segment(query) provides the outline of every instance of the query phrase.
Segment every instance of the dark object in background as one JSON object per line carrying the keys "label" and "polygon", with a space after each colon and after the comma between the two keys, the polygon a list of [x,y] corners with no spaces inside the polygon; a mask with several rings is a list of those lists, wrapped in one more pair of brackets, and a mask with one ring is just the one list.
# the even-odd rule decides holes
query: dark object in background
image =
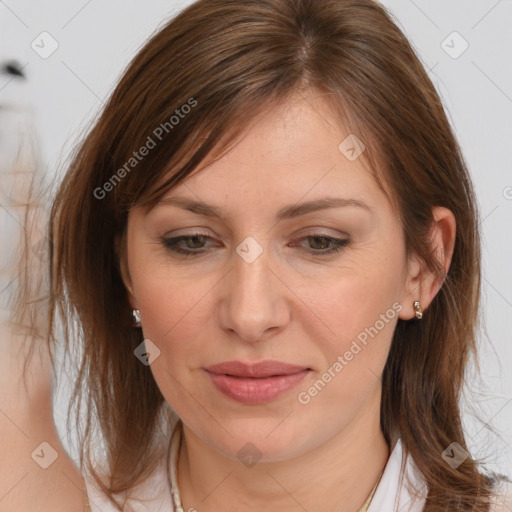
{"label": "dark object in background", "polygon": [[14,77],[26,78],[19,63],[15,61],[11,61],[9,62],[3,63],[1,67],[1,73],[16,76]]}

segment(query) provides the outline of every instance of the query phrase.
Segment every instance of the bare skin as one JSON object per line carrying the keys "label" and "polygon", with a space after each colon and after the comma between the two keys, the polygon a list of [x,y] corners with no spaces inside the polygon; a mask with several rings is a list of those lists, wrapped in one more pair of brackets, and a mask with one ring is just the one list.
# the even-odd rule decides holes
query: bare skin
{"label": "bare skin", "polygon": [[[80,512],[84,510],[83,480],[77,467],[65,450],[55,427],[52,411],[52,369],[45,340],[25,336],[23,329],[12,326],[10,310],[3,309],[0,316],[0,431],[1,452],[0,475],[0,511],[27,512],[37,510],[50,510],[58,512]],[[3,235],[10,231],[5,228],[10,224],[21,231],[21,220],[28,201],[24,184],[28,178],[26,173],[15,173],[8,177],[3,174],[4,183],[9,179],[12,204],[0,210],[0,221]],[[29,266],[31,284],[37,283],[42,273],[39,259],[31,252]],[[11,233],[9,239],[1,240],[0,247],[2,261],[7,261],[13,248],[13,242],[21,233]],[[18,270],[15,266],[2,269],[2,277],[6,277],[5,283],[15,276]],[[30,227],[31,238],[36,242],[41,236],[39,221]],[[25,374],[24,367],[32,343],[34,349]],[[41,319],[45,313],[35,307],[36,318]],[[16,280],[4,293],[11,292],[16,285]],[[42,332],[41,326],[32,325],[38,332]],[[43,211],[38,210],[40,220],[44,218]],[[33,296],[37,297],[36,289]]]}
{"label": "bare skin", "polygon": [[[44,348],[33,356],[27,374],[27,391],[22,382],[23,367],[25,352],[17,353],[19,344],[24,342],[22,338],[11,332],[8,325],[2,324],[2,370],[0,404],[0,437],[2,441],[2,462],[0,466],[0,510],[19,512],[42,510],[81,512],[84,510],[83,480],[77,467],[65,450],[56,430],[52,413],[52,394],[51,367]],[[40,466],[37,461],[45,464],[53,455],[43,443],[48,443],[57,454],[56,460],[47,468]]]}
{"label": "bare skin", "polygon": [[[184,446],[181,453],[178,478],[184,509],[194,508],[202,512],[223,510],[258,511],[272,502],[272,508],[285,512],[315,510],[353,512],[361,507],[380,476],[390,454],[379,425],[382,373],[397,320],[414,318],[413,301],[419,300],[425,310],[441,286],[414,256],[407,262],[402,231],[396,214],[360,158],[350,162],[337,148],[349,133],[337,124],[320,96],[312,92],[292,99],[262,116],[231,151],[194,174],[166,195],[170,198],[182,197],[215,205],[221,212],[223,219],[195,213],[171,204],[160,204],[146,215],[137,208],[129,214],[126,261],[122,272],[133,308],[140,309],[144,337],[155,343],[162,353],[150,366],[163,395],[184,422]],[[296,388],[266,403],[248,405],[229,398],[214,388],[205,366],[231,360],[253,362],[271,359],[308,367],[312,369]],[[298,394],[308,390],[366,328],[373,326],[395,303],[401,306],[359,353],[306,405],[298,400]],[[439,207],[433,209],[432,243],[448,270],[455,240],[455,219],[449,210]],[[362,200],[369,208],[354,205],[320,210],[278,221],[275,214],[285,206],[328,197]],[[182,240],[177,247],[201,254],[184,257],[163,245],[162,239],[200,233],[205,238]],[[261,254],[249,264],[235,249],[249,236],[260,246]],[[246,443],[256,446],[261,460],[249,469],[236,454]],[[331,245],[324,237],[350,240],[341,251],[321,256]]]}

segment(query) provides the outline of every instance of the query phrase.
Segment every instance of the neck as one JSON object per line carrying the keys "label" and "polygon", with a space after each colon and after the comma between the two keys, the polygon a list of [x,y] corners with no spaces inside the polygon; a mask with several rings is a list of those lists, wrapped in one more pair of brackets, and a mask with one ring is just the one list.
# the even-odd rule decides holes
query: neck
{"label": "neck", "polygon": [[184,510],[195,509],[205,512],[224,510],[242,512],[252,512],[267,508],[271,502],[273,508],[284,512],[301,510],[317,510],[343,512],[354,512],[362,507],[378,480],[389,457],[389,448],[380,429],[380,394],[347,427],[319,447],[292,459],[269,462],[259,462],[251,467],[246,467],[237,460],[233,460],[224,456],[207,444],[184,425],[183,430],[183,441],[178,466],[178,483]]}

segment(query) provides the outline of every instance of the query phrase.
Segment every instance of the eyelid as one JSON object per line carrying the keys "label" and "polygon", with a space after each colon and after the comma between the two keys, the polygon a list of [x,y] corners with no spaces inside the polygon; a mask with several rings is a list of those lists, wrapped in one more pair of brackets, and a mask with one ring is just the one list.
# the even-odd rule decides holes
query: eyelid
{"label": "eyelid", "polygon": [[310,226],[299,231],[293,235],[294,237],[309,236],[323,236],[331,238],[335,238],[344,237],[349,238],[350,236],[347,232],[338,230],[334,228],[329,228],[325,226],[322,227]]}
{"label": "eyelid", "polygon": [[[176,231],[172,231],[164,233],[165,234],[157,239],[166,239],[184,237],[188,238],[196,236],[202,236],[210,238],[219,238],[218,235],[214,234],[206,228],[198,227],[193,227],[191,228],[183,228]],[[305,228],[293,235],[293,242],[294,240],[306,237],[323,237],[327,238],[340,239],[340,237],[351,238],[347,232],[338,231],[334,234],[322,231],[326,227],[312,227]],[[289,239],[289,236],[283,236],[283,239]],[[204,228],[205,232],[202,231]]]}
{"label": "eyelid", "polygon": [[[189,228],[187,227],[176,230],[165,232],[161,237],[169,238],[173,238],[183,236],[212,236],[212,232],[212,231],[207,228],[201,227],[191,227]],[[214,236],[218,235],[213,235]]]}

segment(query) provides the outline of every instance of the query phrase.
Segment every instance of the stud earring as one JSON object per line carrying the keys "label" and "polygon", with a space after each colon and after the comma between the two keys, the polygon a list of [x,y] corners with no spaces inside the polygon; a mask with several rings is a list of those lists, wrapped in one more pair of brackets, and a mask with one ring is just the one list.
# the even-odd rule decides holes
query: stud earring
{"label": "stud earring", "polygon": [[422,311],[419,301],[414,301],[413,305],[415,310],[415,317],[418,319],[422,319],[423,314]]}
{"label": "stud earring", "polygon": [[140,312],[138,309],[133,309],[132,312],[132,326],[137,328],[141,327],[141,323]]}

